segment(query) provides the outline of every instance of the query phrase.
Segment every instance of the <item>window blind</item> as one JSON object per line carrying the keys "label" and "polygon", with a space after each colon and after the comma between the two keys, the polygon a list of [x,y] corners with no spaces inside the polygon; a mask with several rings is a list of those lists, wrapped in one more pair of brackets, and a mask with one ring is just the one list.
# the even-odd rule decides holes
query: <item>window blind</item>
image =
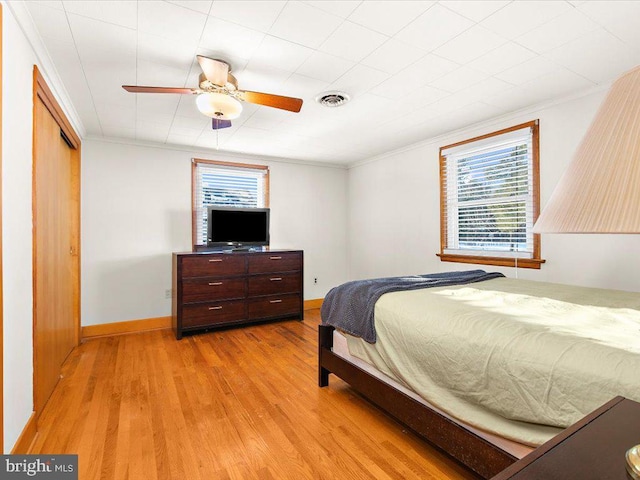
{"label": "window blind", "polygon": [[534,239],[532,231],[534,221],[532,129],[528,127],[443,150],[442,154],[445,163],[442,182],[445,219],[446,223],[444,253],[464,255],[495,256],[504,256],[520,258],[532,258],[534,253]]}
{"label": "window blind", "polygon": [[207,218],[207,207],[211,205],[245,208],[265,208],[266,188],[266,183],[265,179],[268,172],[267,168],[260,166],[255,167],[234,166],[212,163],[194,161],[195,168],[194,177],[194,210],[195,234],[198,244],[202,245],[206,244]]}

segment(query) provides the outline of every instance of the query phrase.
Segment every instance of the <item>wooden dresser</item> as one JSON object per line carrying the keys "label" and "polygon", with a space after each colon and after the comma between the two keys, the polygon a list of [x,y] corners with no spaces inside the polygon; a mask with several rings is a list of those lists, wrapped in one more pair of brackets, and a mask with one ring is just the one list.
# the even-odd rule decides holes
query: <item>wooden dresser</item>
{"label": "wooden dresser", "polygon": [[303,252],[292,250],[271,250],[263,252],[194,252],[173,254],[173,271],[172,324],[177,339],[181,339],[184,332],[202,330],[231,325],[238,325],[268,320],[291,318],[303,319]]}

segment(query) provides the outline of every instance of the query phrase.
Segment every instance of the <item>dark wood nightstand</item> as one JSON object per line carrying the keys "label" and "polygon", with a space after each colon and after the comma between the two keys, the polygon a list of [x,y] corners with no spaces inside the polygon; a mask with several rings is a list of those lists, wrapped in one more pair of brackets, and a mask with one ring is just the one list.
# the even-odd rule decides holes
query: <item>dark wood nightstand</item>
{"label": "dark wood nightstand", "polygon": [[629,480],[625,467],[625,452],[631,447],[640,443],[640,404],[622,397],[616,397],[506,469],[491,480],[528,480],[532,479],[543,480],[568,480],[572,479],[589,480]]}

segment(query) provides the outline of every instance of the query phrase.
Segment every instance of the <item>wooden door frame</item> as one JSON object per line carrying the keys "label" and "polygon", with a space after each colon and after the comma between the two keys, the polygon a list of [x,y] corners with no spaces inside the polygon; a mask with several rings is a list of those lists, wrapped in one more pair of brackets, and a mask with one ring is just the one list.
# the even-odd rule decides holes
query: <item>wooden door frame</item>
{"label": "wooden door frame", "polygon": [[[33,365],[34,369],[33,378],[34,387],[33,391],[35,408],[37,355],[35,338],[37,318],[37,308],[36,284],[37,274],[36,257],[37,253],[36,236],[38,225],[36,178],[36,148],[38,137],[38,131],[36,123],[36,114],[37,102],[41,101],[59,126],[71,149],[71,190],[72,194],[71,205],[72,210],[71,227],[72,289],[72,307],[74,326],[74,345],[78,345],[81,339],[80,302],[80,180],[81,148],[81,141],[46,83],[37,66],[34,64],[33,75],[33,135],[32,208],[33,222],[32,245],[33,271]],[[42,412],[36,412],[37,417]]]}

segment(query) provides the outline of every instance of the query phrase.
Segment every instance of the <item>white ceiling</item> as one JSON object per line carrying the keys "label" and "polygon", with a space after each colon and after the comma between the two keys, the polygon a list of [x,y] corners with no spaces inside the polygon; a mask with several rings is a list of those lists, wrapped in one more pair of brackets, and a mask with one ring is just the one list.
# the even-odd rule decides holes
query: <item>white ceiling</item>
{"label": "white ceiling", "polygon": [[[328,163],[349,164],[486,119],[609,83],[623,72],[640,63],[640,1],[328,1],[204,1],[34,1],[28,1],[29,12],[88,135],[207,148]],[[245,103],[243,112],[230,129],[212,132],[209,119],[198,112],[193,95],[129,94],[120,87],[124,84],[182,87],[196,87],[200,69],[194,57],[199,54],[229,61],[241,88],[302,98],[305,102],[299,114]],[[353,97],[350,103],[338,108],[321,107],[313,99],[327,90],[343,90]]]}

